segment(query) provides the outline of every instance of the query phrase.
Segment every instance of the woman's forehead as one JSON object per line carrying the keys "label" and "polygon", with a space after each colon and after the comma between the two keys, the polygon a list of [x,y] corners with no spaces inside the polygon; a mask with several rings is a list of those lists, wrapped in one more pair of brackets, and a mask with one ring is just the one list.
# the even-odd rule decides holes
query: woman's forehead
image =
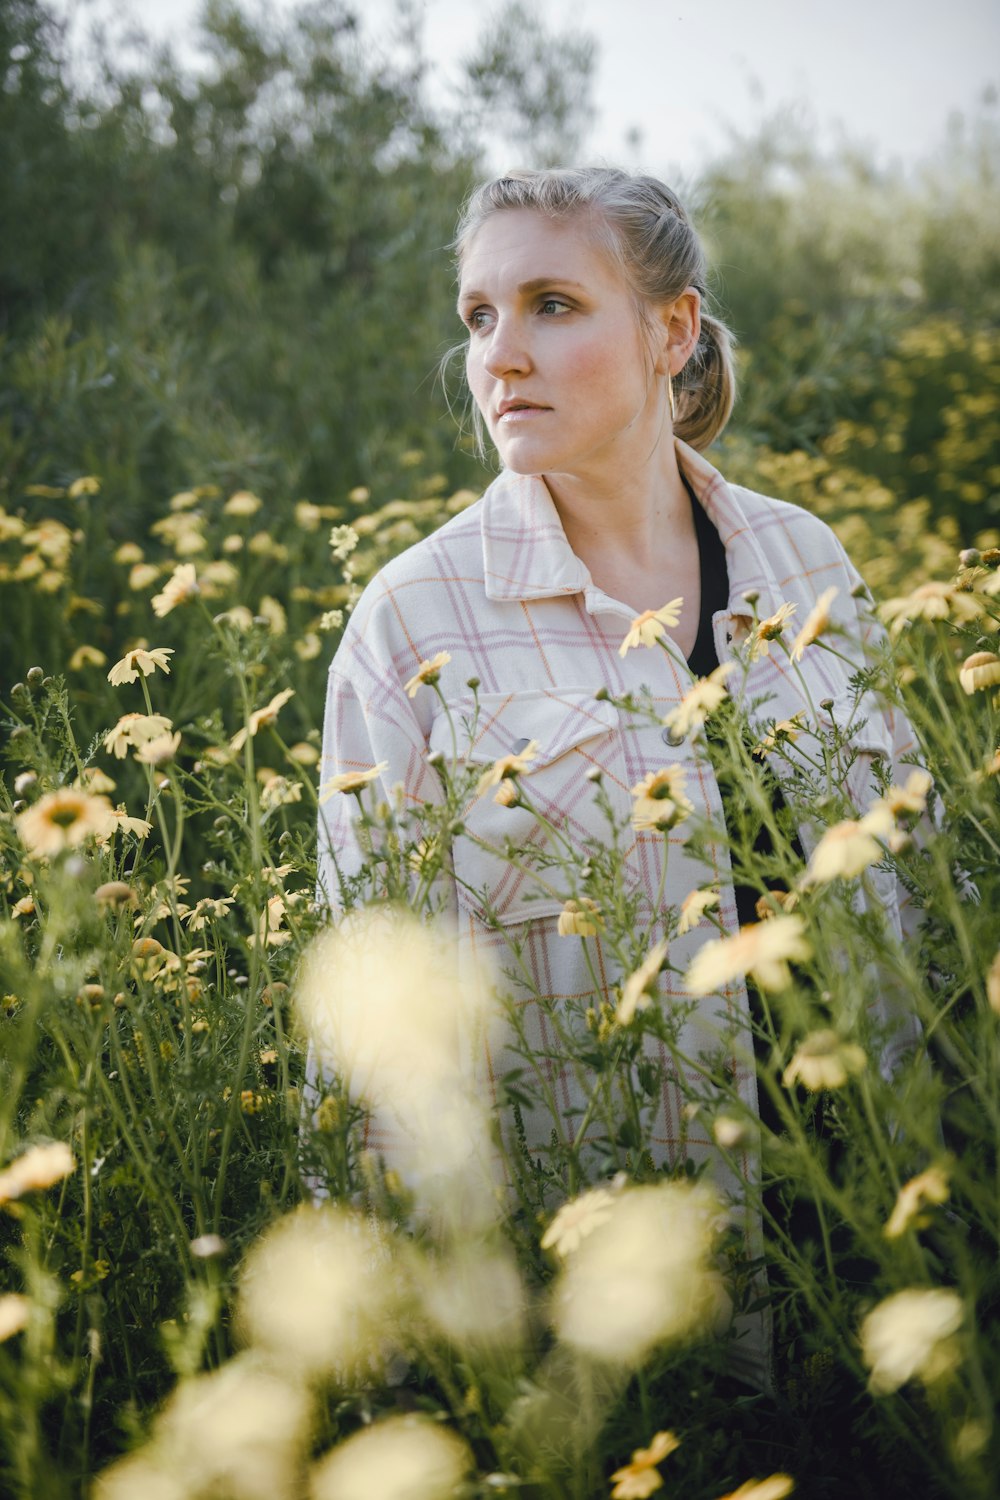
{"label": "woman's forehead", "polygon": [[620,272],[596,233],[588,215],[577,214],[558,220],[531,209],[504,209],[491,214],[470,236],[463,247],[459,268],[460,293],[464,296],[480,289],[483,283],[501,278],[505,282],[575,280],[582,284],[622,280]]}

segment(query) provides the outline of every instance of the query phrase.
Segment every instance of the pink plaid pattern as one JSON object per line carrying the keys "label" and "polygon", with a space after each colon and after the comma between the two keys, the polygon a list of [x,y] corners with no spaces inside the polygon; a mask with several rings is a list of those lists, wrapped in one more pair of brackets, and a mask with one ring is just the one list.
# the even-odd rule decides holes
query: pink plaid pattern
{"label": "pink plaid pattern", "polygon": [[[468,679],[478,678],[480,711],[471,757],[485,766],[529,740],[539,741],[538,757],[523,785],[531,799],[574,846],[608,837],[587,772],[596,769],[617,813],[627,820],[632,785],[667,764],[682,763],[696,811],[722,821],[719,791],[709,760],[690,743],[666,745],[657,726],[640,725],[593,696],[602,685],[616,696],[648,686],[662,715],[676,705],[692,681],[684,660],[658,649],[618,651],[635,611],[598,590],[566,540],[555,506],[542,479],[502,473],[478,502],[388,565],[370,584],[356,608],[329,673],[321,779],[387,762],[376,796],[398,786],[413,806],[441,795],[427,752],[451,753],[451,732],[436,693],[423,686],[411,701],[402,687],[424,659],[450,652],[440,683],[463,744],[462,720],[473,708]],[[552,1061],[551,1023],[532,991],[559,1007],[588,996],[613,1003],[622,976],[599,938],[587,939],[598,990],[577,938],[559,937],[555,925],[566,892],[511,864],[502,851],[506,840],[542,842],[541,828],[524,809],[500,807],[486,794],[466,809],[467,825],[495,854],[459,837],[454,852],[454,911],[463,947],[510,978],[529,1050],[565,1112],[585,1104],[588,1085]],[[678,441],[678,460],[725,545],[730,583],[729,606],[712,621],[719,660],[727,659],[752,622],[744,595],[756,590],[762,618],[787,601],[797,606],[793,632],[825,589],[838,589],[831,614],[849,632],[837,647],[860,663],[873,625],[852,592],[861,579],[827,525],[800,508],[728,484],[704,458]],[[798,674],[780,648],[754,662],[746,682],[746,702],[766,695],[762,718],[787,719],[830,699],[835,719],[850,700],[850,666],[818,648],[806,649]],[[699,1004],[681,1030],[679,1052],[689,1059],[725,1047],[740,1094],[752,1111],[758,1108],[746,989],[737,982]],[[703,1123],[685,1119],[675,1060],[668,1063],[655,1129],[655,1151],[665,1160],[683,1150],[713,1159],[713,1172],[735,1205],[744,1201],[739,1182],[726,1174]],[[707,864],[688,853],[683,822],[671,835],[664,901],[676,907],[694,888],[718,883],[724,927],[735,932],[737,919],[727,853],[719,844]],[[321,880],[333,904],[339,903],[336,867],[349,874],[362,860],[353,823],[357,799],[335,795],[323,804],[321,830]],[[899,758],[913,747],[908,725],[873,702],[850,776],[851,795],[862,806],[872,794],[871,755]],[[662,874],[663,835],[632,832],[625,848],[628,892],[643,897],[651,944],[661,935],[661,916],[653,909]],[[681,971],[713,929],[706,924],[672,943],[670,958]],[[675,975],[661,976],[660,1005],[669,1008],[687,1001]],[[484,1077],[497,1080],[516,1060],[503,1051],[485,1058]],[[553,1124],[548,1118],[526,1121],[529,1141],[544,1148]],[[760,1226],[746,1218],[748,1251],[760,1249]],[[878,892],[898,923],[895,888]],[[572,1136],[580,1115],[568,1114],[565,1129]]]}

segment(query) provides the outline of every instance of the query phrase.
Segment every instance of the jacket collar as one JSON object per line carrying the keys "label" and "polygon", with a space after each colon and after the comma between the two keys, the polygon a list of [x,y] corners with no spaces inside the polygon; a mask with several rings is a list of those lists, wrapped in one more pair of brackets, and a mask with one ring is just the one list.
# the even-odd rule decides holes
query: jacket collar
{"label": "jacket collar", "polygon": [[[484,494],[481,522],[486,596],[493,600],[516,602],[582,593],[593,586],[589,570],[570,548],[551,495],[541,476],[522,476],[503,471]],[[758,592],[760,616],[775,612],[782,600],[777,581],[736,493],[706,459],[679,439],[674,439],[679,463],[725,546],[730,589],[729,613],[750,623],[751,611],[744,597],[750,591]]]}

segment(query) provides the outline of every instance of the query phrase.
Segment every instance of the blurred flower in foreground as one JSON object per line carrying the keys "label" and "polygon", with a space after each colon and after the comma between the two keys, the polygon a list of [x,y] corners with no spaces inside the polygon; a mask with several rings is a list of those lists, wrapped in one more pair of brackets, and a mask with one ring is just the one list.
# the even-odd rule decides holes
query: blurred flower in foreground
{"label": "blurred flower in foreground", "polygon": [[471,1345],[496,1348],[509,1347],[522,1340],[525,1320],[524,1292],[515,1259],[510,1251],[484,1248],[481,1243],[473,1241],[456,1249],[446,1257],[426,1258],[417,1273],[417,1282],[424,1312],[439,1334],[467,1353]]}
{"label": "blurred flower in foreground", "polygon": [[109,682],[116,686],[134,682],[141,672],[144,676],[148,676],[158,668],[168,676],[171,670],[168,657],[174,654],[174,648],[154,648],[150,650],[137,648],[130,651],[111,668],[107,675]]}
{"label": "blurred flower in foreground", "polygon": [[789,1475],[778,1473],[761,1480],[749,1480],[742,1483],[737,1489],[719,1497],[719,1500],[783,1500],[794,1491],[794,1481]]}
{"label": "blurred flower in foreground", "polygon": [[153,596],[151,603],[154,613],[161,618],[165,616],[178,606],[187,602],[199,592],[199,588],[194,564],[186,563],[177,566],[161,592]]}
{"label": "blurred flower in foreground", "polygon": [[554,1249],[557,1254],[564,1257],[576,1250],[584,1238],[610,1217],[615,1201],[615,1196],[607,1190],[598,1188],[587,1192],[565,1203],[557,1212],[540,1242],[542,1249]]}
{"label": "blurred flower in foreground", "polygon": [[988,1003],[993,1011],[1000,1016],[1000,951],[999,949],[987,973],[985,984]]}
{"label": "blurred flower in foreground", "polygon": [[388,764],[387,760],[367,769],[336,774],[320,787],[320,801],[326,801],[335,793],[354,794],[359,796],[366,786],[375,781]]}
{"label": "blurred flower in foreground", "polygon": [[443,651],[436,654],[433,659],[421,661],[416,673],[404,685],[404,689],[410,698],[414,698],[421,685],[432,685],[438,682],[442,668],[452,660],[450,653]]}
{"label": "blurred flower in foreground", "polygon": [[480,1078],[487,1037],[495,1023],[495,1002],[480,973],[466,964],[460,975],[457,945],[450,930],[424,925],[406,911],[372,908],[353,914],[316,938],[304,955],[298,992],[299,1011],[318,1050],[343,1080],[350,1094],[373,1111],[372,1139],[392,1167],[417,1194],[421,1203],[458,1223],[493,1218],[495,1211],[489,1126]]}
{"label": "blurred flower in foreground", "polygon": [[959,681],[966,694],[970,695],[980,690],[993,686],[1000,685],[1000,656],[993,652],[979,651],[966,658],[959,672]]}
{"label": "blurred flower in foreground", "polygon": [[826,884],[836,879],[851,880],[884,857],[884,851],[873,835],[873,831],[883,832],[880,819],[863,820],[842,820],[826,829],[812,853],[808,867],[800,882],[803,888],[813,885]]}
{"label": "blurred flower in foreground", "polygon": [[140,1453],[112,1466],[98,1477],[92,1493],[95,1500],[191,1500],[195,1496],[238,1496],[240,1500],[269,1500],[296,1492],[300,1453],[308,1437],[309,1399],[305,1389],[260,1367],[252,1356],[240,1355],[216,1371],[185,1382],[177,1390],[155,1423],[152,1439]]}
{"label": "blurred flower in foreground", "polygon": [[783,1086],[787,1088],[798,1082],[812,1092],[843,1087],[851,1076],[863,1072],[867,1061],[863,1049],[857,1044],[845,1042],[833,1030],[820,1030],[807,1036],[796,1050],[782,1076]]}
{"label": "blurred flower in foreground", "polygon": [[864,1319],[861,1329],[862,1361],[870,1371],[869,1386],[875,1395],[888,1395],[915,1377],[929,1384],[950,1373],[959,1361],[959,1350],[955,1337],[963,1323],[963,1303],[959,1295],[948,1288],[912,1288],[896,1293],[878,1304]]}
{"label": "blurred flower in foreground", "polygon": [[680,1441],[673,1432],[661,1431],[655,1434],[648,1448],[633,1450],[631,1462],[614,1472],[610,1478],[616,1483],[611,1493],[613,1500],[644,1500],[664,1485],[656,1466],[680,1446]]}
{"label": "blurred flower in foreground", "polygon": [[657,1185],[627,1189],[617,1195],[607,1220],[593,1228],[567,1258],[553,1293],[552,1322],[561,1341],[598,1361],[640,1365],[656,1344],[716,1330],[730,1308],[719,1274],[710,1266],[719,1210],[715,1199],[703,1186],[666,1181]]}
{"label": "blurred flower in foreground", "polygon": [[685,975],[685,987],[691,995],[711,994],[730,981],[749,975],[764,989],[777,990],[788,985],[791,978],[789,963],[807,961],[811,956],[812,950],[806,938],[803,920],[795,915],[779,915],[759,923],[745,925],[737,935],[707,942],[698,952]]}
{"label": "blurred flower in foreground", "polygon": [[668,950],[667,940],[660,940],[650,951],[637,970],[627,977],[623,984],[621,995],[615,1014],[616,1022],[623,1027],[633,1020],[637,1010],[644,1009],[657,994],[656,980],[662,969]]}
{"label": "blurred flower in foreground", "polygon": [[807,647],[815,642],[830,626],[830,607],[838,592],[837,588],[828,588],[818,598],[792,644],[790,654],[792,661],[799,661]]}
{"label": "blurred flower in foreground", "polygon": [[939,580],[933,580],[919,586],[908,595],[889,599],[879,606],[879,615],[890,626],[890,635],[897,636],[909,624],[916,620],[938,620],[951,619],[958,623],[977,618],[981,612],[981,602],[972,594],[959,590],[952,584]]}
{"label": "blurred flower in foreground", "polygon": [[20,1199],[27,1192],[47,1189],[74,1172],[76,1167],[76,1161],[68,1145],[63,1142],[54,1142],[49,1144],[31,1147],[9,1165],[0,1175],[0,1204]]}
{"label": "blurred flower in foreground", "polygon": [[683,900],[680,908],[677,935],[681,936],[698,926],[707,911],[718,906],[720,897],[717,888],[697,889],[691,892]]}
{"label": "blurred flower in foreground", "polygon": [[389,1245],[362,1215],[328,1207],[298,1209],[271,1227],[249,1252],[241,1273],[236,1326],[245,1342],[267,1353],[271,1362],[307,1379],[330,1377],[349,1381],[372,1369],[386,1344],[388,1327],[398,1295],[399,1277],[390,1257]]}
{"label": "blurred flower in foreground", "polygon": [[471,1452],[456,1434],[426,1416],[409,1414],[386,1418],[354,1434],[315,1466],[311,1475],[310,1500],[431,1500],[450,1500],[474,1465]]}
{"label": "blurred flower in foreground", "polygon": [[256,736],[260,729],[272,724],[276,721],[281,708],[294,696],[294,689],[284,689],[278,693],[262,708],[251,712],[245,727],[237,732],[230,741],[230,750],[237,751],[242,748],[248,737]]}
{"label": "blurred flower in foreground", "polygon": [[15,822],[18,834],[29,854],[37,858],[47,858],[82,844],[87,838],[103,834],[108,828],[112,810],[108,798],[69,788],[63,788],[43,796],[34,805],[18,815]]}
{"label": "blurred flower in foreground", "polygon": [[31,1307],[30,1301],[25,1295],[14,1293],[0,1294],[0,1344],[26,1328],[30,1319]]}
{"label": "blurred flower in foreground", "polygon": [[884,1228],[885,1237],[891,1239],[900,1237],[909,1230],[924,1228],[931,1222],[929,1215],[924,1212],[925,1206],[940,1205],[947,1201],[950,1189],[949,1174],[943,1166],[932,1166],[905,1183],[900,1190],[890,1217]]}
{"label": "blurred flower in foreground", "polygon": [[737,666],[731,661],[720,664],[706,677],[696,680],[684,695],[679,704],[664,716],[663,723],[679,741],[705,722],[709,715],[717,709],[728,695],[725,680]]}
{"label": "blurred flower in foreground", "polygon": [[664,638],[668,629],[676,626],[679,621],[683,601],[682,597],[677,597],[658,610],[647,609],[634,619],[619,649],[619,656],[623,658],[630,649],[640,646],[648,647],[653,645]]}

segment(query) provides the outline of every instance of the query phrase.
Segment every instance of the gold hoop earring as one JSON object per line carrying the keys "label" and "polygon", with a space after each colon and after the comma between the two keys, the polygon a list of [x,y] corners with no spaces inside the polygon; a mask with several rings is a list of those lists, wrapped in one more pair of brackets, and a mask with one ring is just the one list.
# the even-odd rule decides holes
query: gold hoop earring
{"label": "gold hoop earring", "polygon": [[668,372],[667,385],[668,401],[671,419],[672,425],[676,418],[676,407],[673,386],[671,377]]}

